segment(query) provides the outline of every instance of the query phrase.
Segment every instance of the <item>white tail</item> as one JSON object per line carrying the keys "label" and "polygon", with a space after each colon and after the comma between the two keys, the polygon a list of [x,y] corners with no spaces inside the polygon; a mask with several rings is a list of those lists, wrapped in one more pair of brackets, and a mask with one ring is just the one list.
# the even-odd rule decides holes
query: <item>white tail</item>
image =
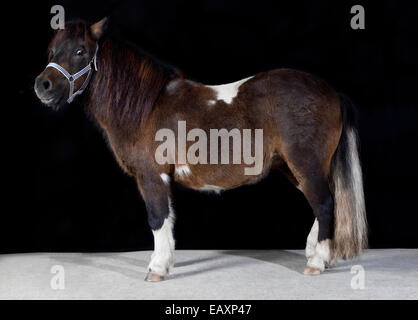
{"label": "white tail", "polygon": [[352,118],[351,111],[348,106],[342,104],[343,120],[343,130],[339,145],[333,159],[332,167],[331,171],[332,175],[332,181],[331,186],[333,191],[335,204],[334,213],[335,222],[332,254],[333,258],[352,258],[360,254],[366,248],[368,243],[367,236],[367,226],[361,167],[358,152],[358,138],[354,126],[350,123]]}

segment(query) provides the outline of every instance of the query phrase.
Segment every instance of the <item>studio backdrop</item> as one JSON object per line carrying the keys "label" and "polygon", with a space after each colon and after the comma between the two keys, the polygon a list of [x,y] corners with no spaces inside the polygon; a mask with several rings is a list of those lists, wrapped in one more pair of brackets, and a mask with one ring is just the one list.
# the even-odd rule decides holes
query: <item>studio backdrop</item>
{"label": "studio backdrop", "polygon": [[[109,32],[114,36],[132,42],[159,59],[181,70],[190,79],[212,85],[233,82],[274,68],[291,68],[311,73],[327,81],[332,87],[350,97],[357,107],[367,214],[371,248],[404,247],[418,247],[417,139],[418,135],[417,76],[417,3],[393,1],[219,1],[67,1],[59,3],[65,7],[66,20],[81,19],[92,23],[109,16]],[[33,92],[34,79],[47,64],[47,46],[54,33],[50,24],[52,2],[28,4],[10,11],[5,20],[4,32],[12,39],[3,43],[2,76],[5,86],[2,92],[3,197],[0,221],[0,252],[53,251],[99,251],[152,249],[153,241],[143,202],[134,180],[122,172],[108,147],[100,129],[89,117],[78,100],[56,113],[40,103]],[[174,192],[176,215],[175,238],[178,249],[302,249],[314,218],[311,208],[300,191],[295,188],[279,173],[272,173],[259,183],[224,192],[220,195],[199,192],[176,186]],[[365,29],[353,29],[351,7],[362,4],[365,14]]]}

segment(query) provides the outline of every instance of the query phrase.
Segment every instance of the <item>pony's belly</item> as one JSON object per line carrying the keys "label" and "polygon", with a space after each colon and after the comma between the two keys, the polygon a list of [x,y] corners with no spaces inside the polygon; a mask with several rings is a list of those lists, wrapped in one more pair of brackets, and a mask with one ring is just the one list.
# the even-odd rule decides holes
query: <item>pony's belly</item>
{"label": "pony's belly", "polygon": [[265,173],[264,169],[259,175],[245,175],[245,166],[241,165],[226,164],[224,165],[216,164],[218,165],[205,164],[203,165],[175,165],[174,180],[184,186],[195,190],[204,191],[212,191],[217,192],[238,187],[242,185],[258,181]]}

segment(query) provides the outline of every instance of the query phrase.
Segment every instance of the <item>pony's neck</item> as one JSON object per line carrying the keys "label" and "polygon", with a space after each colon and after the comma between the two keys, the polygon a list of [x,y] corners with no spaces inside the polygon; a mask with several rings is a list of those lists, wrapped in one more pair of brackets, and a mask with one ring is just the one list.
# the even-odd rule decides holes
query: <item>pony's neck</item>
{"label": "pony's neck", "polygon": [[90,110],[104,129],[131,132],[139,127],[146,119],[152,110],[160,94],[170,80],[179,76],[173,69],[157,62],[152,58],[127,45],[110,38],[105,38],[100,46],[97,60],[98,71],[94,74],[87,93]]}

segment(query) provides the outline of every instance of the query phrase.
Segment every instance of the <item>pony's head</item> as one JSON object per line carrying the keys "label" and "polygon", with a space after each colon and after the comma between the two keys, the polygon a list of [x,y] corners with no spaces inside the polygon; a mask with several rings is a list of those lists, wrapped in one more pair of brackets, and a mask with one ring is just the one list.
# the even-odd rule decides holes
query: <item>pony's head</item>
{"label": "pony's head", "polygon": [[70,103],[75,96],[83,91],[87,85],[96,64],[96,57],[98,46],[98,41],[103,35],[105,28],[107,19],[105,18],[100,21],[90,26],[81,22],[76,22],[66,23],[65,29],[58,31],[53,38],[49,46],[49,62],[45,70],[38,75],[35,81],[34,89],[37,96],[45,105],[57,108],[63,106],[66,102]]}

